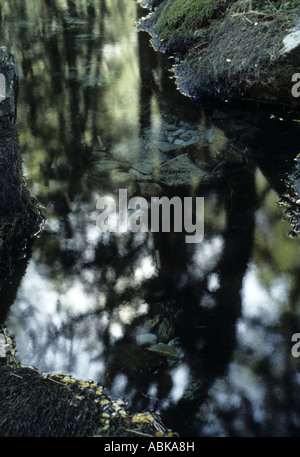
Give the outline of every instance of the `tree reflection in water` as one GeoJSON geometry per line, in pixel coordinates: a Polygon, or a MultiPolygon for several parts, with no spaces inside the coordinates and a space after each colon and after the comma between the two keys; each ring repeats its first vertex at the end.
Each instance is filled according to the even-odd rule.
{"type": "Polygon", "coordinates": [[[45,206],[46,224],[42,236],[34,243],[30,262],[20,265],[21,274],[27,269],[22,281],[17,271],[12,284],[2,295],[2,318],[15,335],[22,363],[36,366],[45,371],[65,371],[85,379],[93,378],[129,399],[135,409],[149,408],[161,412],[167,423],[183,435],[228,436],[296,435],[299,419],[297,361],[290,356],[290,336],[299,330],[298,239],[287,238],[288,226],[280,220],[282,213],[276,206],[277,193],[284,192],[283,172],[290,170],[297,151],[298,125],[270,122],[268,111],[237,111],[213,106],[199,107],[186,100],[171,84],[166,59],[149,48],[147,35],[137,32],[132,21],[141,13],[134,1],[46,2],[36,7],[33,1],[10,0],[1,7],[1,39],[16,56],[21,72],[21,91],[19,105],[20,140],[24,155],[24,167],[32,192],[45,206]],[[130,196],[205,196],[205,235],[202,244],[186,245],[184,233],[100,234],[95,225],[97,197],[109,194],[117,197],[119,188],[127,188],[130,196]],[[182,358],[171,362],[136,345],[135,335],[150,331],[158,335],[161,342],[173,341],[182,358]],[[196,132],[199,137],[196,142],[171,147],[166,136],[179,129],[196,132]]]}

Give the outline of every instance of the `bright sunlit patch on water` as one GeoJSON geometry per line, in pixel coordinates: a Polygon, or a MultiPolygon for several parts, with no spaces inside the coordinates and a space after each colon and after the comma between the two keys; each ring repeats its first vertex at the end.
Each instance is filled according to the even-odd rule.
{"type": "Polygon", "coordinates": [[[124,395],[125,390],[128,384],[128,380],[126,376],[123,374],[117,374],[113,382],[112,391],[116,396],[120,396],[124,395]]]}
{"type": "Polygon", "coordinates": [[[62,307],[66,310],[70,310],[74,316],[76,314],[80,314],[83,312],[92,311],[96,308],[96,304],[92,297],[86,292],[82,283],[75,281],[69,288],[66,293],[61,295],[60,300],[62,307]]]}
{"type": "MultiPolygon", "coordinates": [[[[57,302],[59,298],[59,293],[55,290],[49,288],[49,280],[40,273],[35,263],[31,261],[27,268],[27,273],[18,291],[18,297],[22,297],[21,303],[24,303],[24,307],[28,309],[28,305],[34,306],[40,313],[41,318],[46,319],[51,315],[52,317],[56,314],[57,302]]],[[[13,308],[15,312],[17,307],[13,308]]]]}
{"type": "Polygon", "coordinates": [[[217,273],[213,272],[214,273],[209,274],[207,280],[207,285],[208,289],[210,292],[214,292],[220,288],[220,281],[219,277],[217,273]]]}
{"type": "Polygon", "coordinates": [[[253,413],[253,417],[259,422],[264,422],[266,411],[264,410],[267,387],[260,377],[256,375],[252,368],[238,363],[231,363],[228,376],[231,382],[231,389],[235,391],[235,396],[240,396],[241,398],[246,398],[249,403],[252,407],[253,413]]]}
{"type": "Polygon", "coordinates": [[[111,342],[114,342],[123,337],[124,333],[123,329],[121,324],[117,322],[112,322],[109,327],[110,337],[111,342]]]}
{"type": "Polygon", "coordinates": [[[129,324],[138,316],[146,314],[148,311],[149,305],[146,303],[134,303],[130,302],[120,306],[117,311],[117,314],[121,322],[125,324],[129,324]]]}
{"type": "Polygon", "coordinates": [[[188,366],[184,364],[182,364],[176,368],[172,374],[173,387],[170,393],[170,395],[172,399],[175,403],[179,401],[181,399],[188,384],[189,379],[189,375],[188,366]]]}
{"type": "Polygon", "coordinates": [[[143,258],[139,267],[135,270],[134,275],[135,278],[137,282],[141,282],[144,280],[149,279],[154,276],[156,272],[156,268],[154,263],[152,257],[148,256],[143,258]]]}
{"type": "Polygon", "coordinates": [[[254,326],[253,322],[246,319],[242,319],[238,321],[237,330],[237,338],[239,342],[239,348],[247,353],[249,360],[263,360],[270,359],[270,369],[277,373],[280,368],[284,366],[285,348],[284,338],[276,330],[266,333],[263,319],[261,325],[259,320],[254,326]]]}
{"type": "Polygon", "coordinates": [[[216,264],[221,254],[224,245],[224,241],[222,236],[215,236],[211,239],[203,242],[198,245],[194,254],[193,261],[189,267],[190,274],[196,278],[202,278],[206,271],[210,271],[216,264]]]}
{"type": "Polygon", "coordinates": [[[241,294],[242,298],[242,312],[245,317],[258,317],[264,320],[265,324],[267,323],[271,324],[277,322],[284,309],[283,308],[285,303],[288,298],[289,284],[285,277],[279,277],[272,281],[269,287],[265,286],[260,280],[258,274],[258,270],[254,264],[250,264],[244,278],[241,294]]]}

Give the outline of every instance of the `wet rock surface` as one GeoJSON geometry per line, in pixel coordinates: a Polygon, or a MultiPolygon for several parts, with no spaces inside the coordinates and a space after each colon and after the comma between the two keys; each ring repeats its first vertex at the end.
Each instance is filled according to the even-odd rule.
{"type": "Polygon", "coordinates": [[[39,231],[43,220],[39,206],[35,199],[30,195],[25,186],[25,181],[22,170],[22,162],[17,130],[15,126],[18,85],[18,76],[17,69],[14,58],[3,46],[0,50],[0,73],[4,75],[6,84],[5,97],[1,99],[0,104],[0,214],[0,290],[4,281],[14,270],[18,261],[24,257],[26,253],[26,248],[30,239],[36,235],[39,231]]]}
{"type": "Polygon", "coordinates": [[[158,343],[157,342],[157,336],[153,334],[147,333],[143,334],[140,334],[136,336],[136,344],[139,346],[147,346],[158,343]]]}
{"type": "Polygon", "coordinates": [[[179,356],[176,350],[169,345],[163,343],[159,343],[148,347],[147,350],[151,352],[154,352],[166,358],[167,359],[176,360],[180,357],[179,356]]]}
{"type": "Polygon", "coordinates": [[[282,194],[277,204],[283,209],[284,214],[283,218],[287,220],[290,225],[291,229],[289,232],[289,236],[293,238],[297,237],[300,233],[300,158],[299,154],[294,159],[295,163],[295,167],[293,171],[287,175],[285,182],[286,182],[286,192],[282,194]]]}
{"type": "Polygon", "coordinates": [[[12,125],[16,122],[17,109],[18,85],[18,70],[15,61],[14,56],[8,51],[6,47],[2,46],[0,49],[0,63],[1,83],[0,114],[0,118],[4,118],[9,119],[12,125]]]}

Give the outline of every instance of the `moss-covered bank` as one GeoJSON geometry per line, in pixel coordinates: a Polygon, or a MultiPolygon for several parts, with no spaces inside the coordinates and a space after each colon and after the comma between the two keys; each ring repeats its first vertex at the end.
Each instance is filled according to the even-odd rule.
{"type": "Polygon", "coordinates": [[[299,72],[300,64],[300,39],[297,34],[300,27],[300,18],[299,3],[293,1],[288,3],[278,0],[267,2],[260,0],[229,0],[225,1],[209,0],[186,0],[182,2],[166,0],[153,2],[149,1],[141,1],[142,5],[153,11],[141,21],[140,28],[151,33],[155,48],[175,58],[174,70],[179,88],[188,95],[196,99],[213,98],[220,100],[258,100],[275,103],[295,104],[298,100],[291,94],[292,84],[291,79],[293,74],[299,72]],[[293,46],[285,49],[284,40],[289,35],[293,37],[293,46]]]}

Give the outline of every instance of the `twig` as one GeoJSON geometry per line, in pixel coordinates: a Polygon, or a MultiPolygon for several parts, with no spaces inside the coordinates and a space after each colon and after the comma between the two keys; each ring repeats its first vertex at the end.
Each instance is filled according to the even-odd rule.
{"type": "Polygon", "coordinates": [[[189,153],[184,153],[182,154],[177,156],[164,162],[161,165],[160,163],[160,167],[162,167],[168,164],[173,161],[178,159],[179,158],[186,156],[189,153]]]}
{"type": "Polygon", "coordinates": [[[251,24],[253,24],[253,22],[244,15],[244,19],[245,19],[251,24]]]}
{"type": "Polygon", "coordinates": [[[272,8],[273,8],[278,12],[280,11],[274,6],[270,0],[268,0],[268,1],[272,8]]]}
{"type": "Polygon", "coordinates": [[[146,434],[137,430],[133,430],[127,429],[124,428],[124,431],[135,433],[139,435],[150,437],[153,437],[153,435],[146,434]]]}
{"type": "Polygon", "coordinates": [[[23,377],[11,372],[10,374],[21,379],[23,379],[23,377]]]}
{"type": "Polygon", "coordinates": [[[144,175],[149,176],[150,174],[151,173],[147,173],[140,170],[132,166],[131,165],[131,169],[132,169],[144,175]]]}
{"type": "Polygon", "coordinates": [[[258,11],[251,10],[251,11],[244,12],[240,12],[231,14],[231,17],[240,16],[244,16],[246,14],[250,14],[261,15],[270,17],[273,16],[273,15],[269,13],[265,13],[258,11]]]}
{"type": "Polygon", "coordinates": [[[45,379],[48,379],[55,383],[56,383],[65,387],[70,390],[72,390],[64,383],[60,383],[62,382],[57,381],[50,377],[46,377],[45,379]]]}
{"type": "Polygon", "coordinates": [[[225,161],[224,161],[220,163],[212,170],[212,173],[213,175],[216,170],[218,168],[226,163],[225,161]]]}

